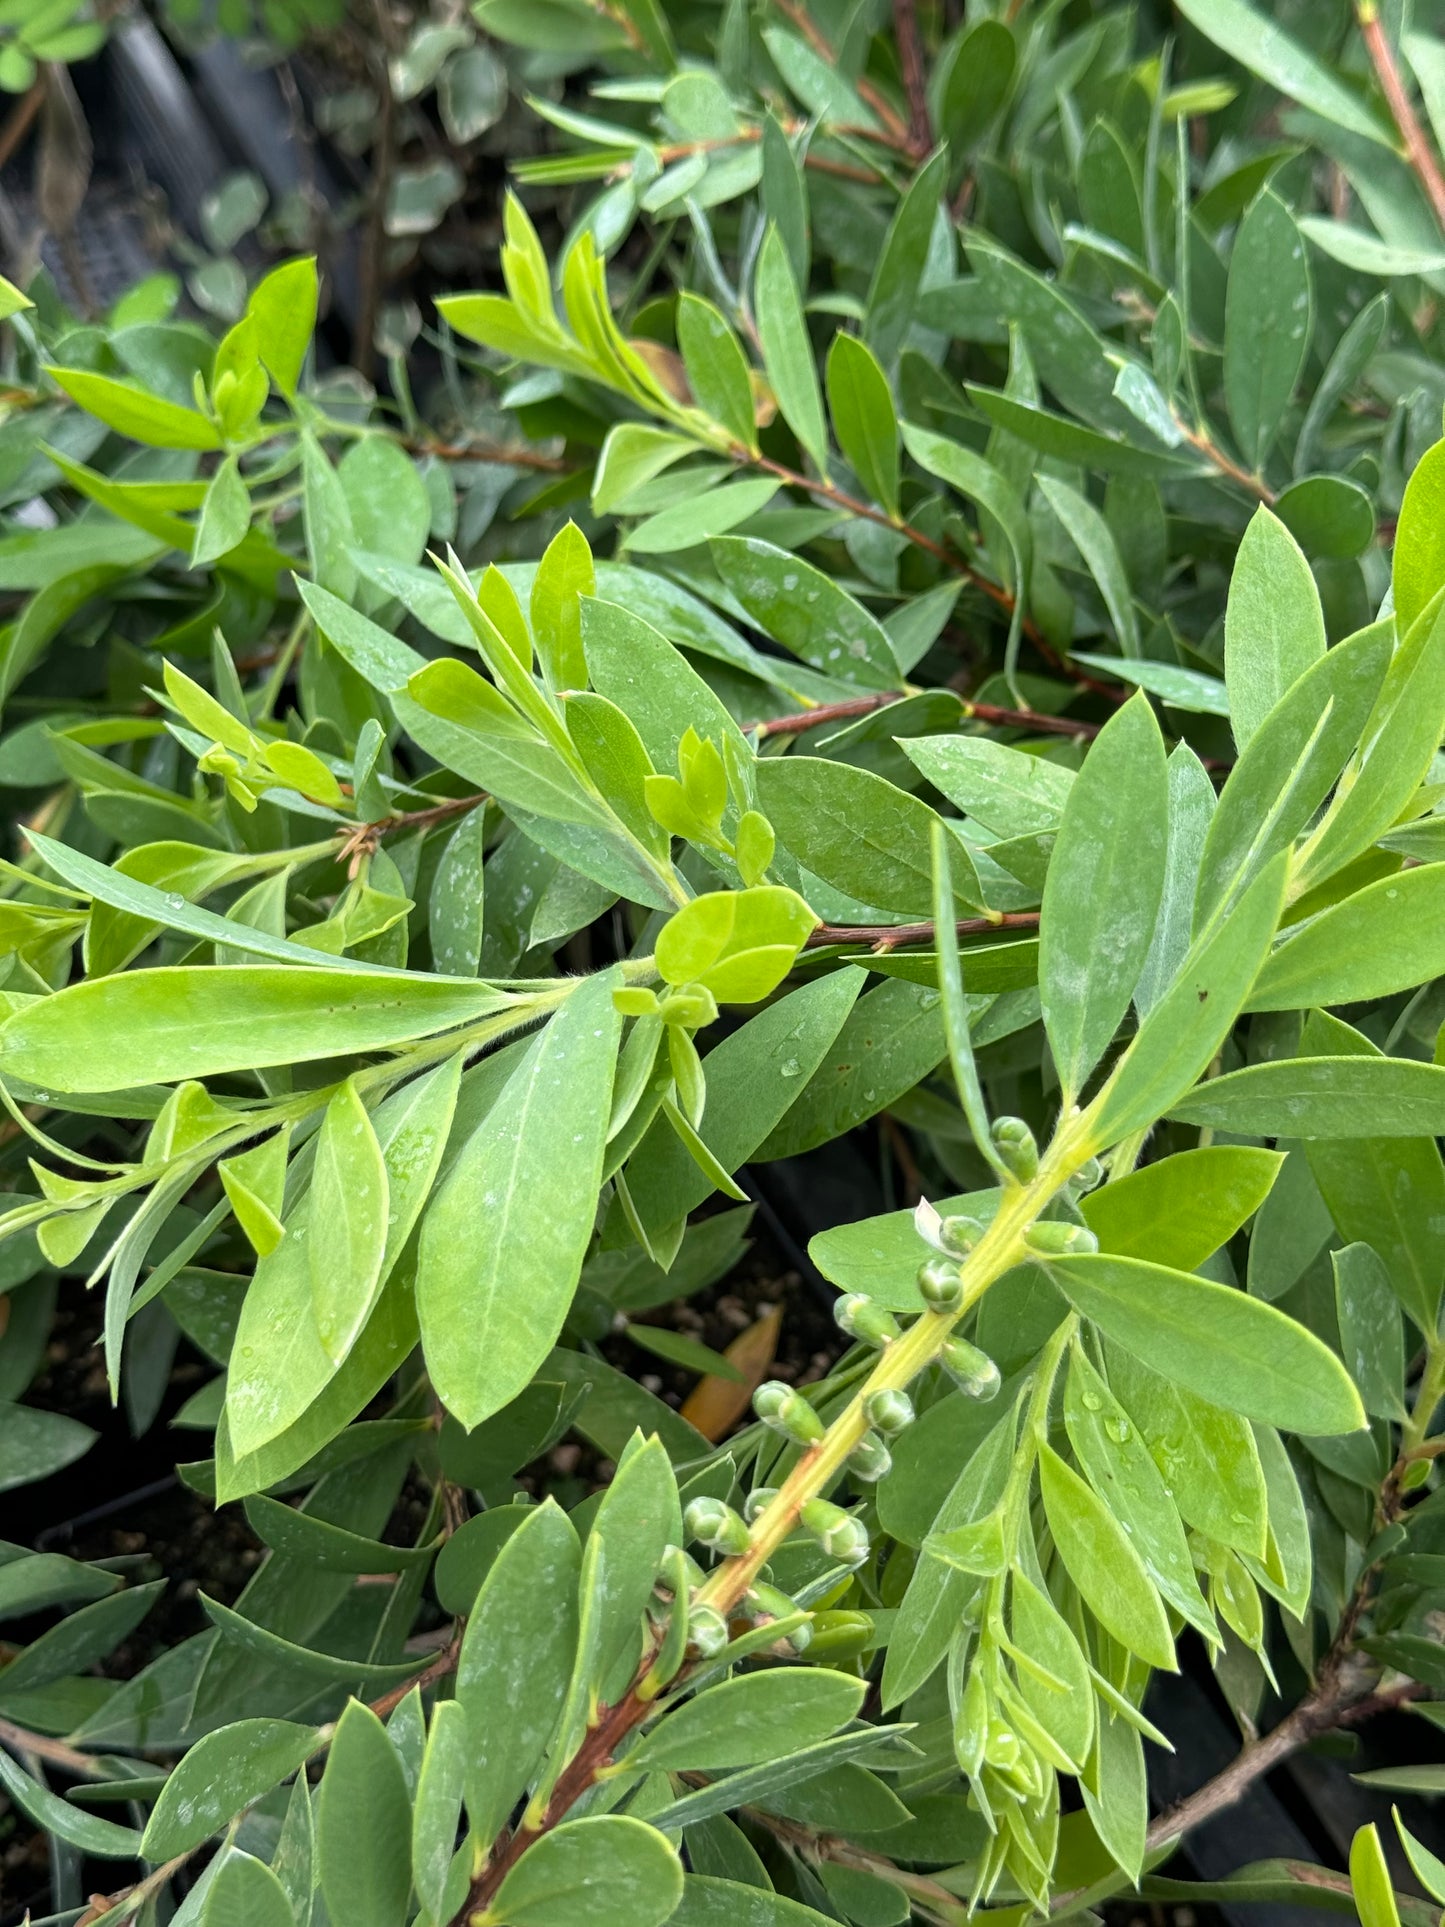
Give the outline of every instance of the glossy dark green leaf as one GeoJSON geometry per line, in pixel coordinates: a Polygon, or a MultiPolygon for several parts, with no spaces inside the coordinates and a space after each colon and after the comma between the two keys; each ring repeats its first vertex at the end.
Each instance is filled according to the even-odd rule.
{"type": "Polygon", "coordinates": [[[821,474],[827,474],[827,439],[821,392],[798,285],[777,227],[770,227],[759,255],[754,295],[754,306],[764,366],[780,412],[821,474]]]}
{"type": "Polygon", "coordinates": [[[1240,225],[1231,257],[1224,351],[1224,388],[1231,423],[1247,466],[1258,474],[1277,437],[1309,350],[1314,322],[1314,293],[1304,242],[1286,205],[1267,187],[1252,203],[1240,225]]]}
{"type": "Polygon", "coordinates": [[[749,1766],[825,1739],[857,1714],[863,1695],[860,1683],[826,1670],[766,1671],[739,1675],[691,1699],[648,1732],[628,1756],[629,1764],[671,1771],[711,1772],[749,1766]]]}
{"type": "Polygon", "coordinates": [[[638,1819],[606,1814],[566,1821],[541,1837],[513,1867],[499,1887],[493,1912],[510,1927],[570,1927],[585,1920],[589,1927],[658,1927],[671,1918],[683,1893],[683,1875],[676,1853],[661,1833],[638,1819]]]}
{"type": "Polygon", "coordinates": [[[369,1707],[356,1700],[349,1702],[337,1726],[317,1799],[316,1842],[321,1888],[331,1919],[356,1921],[360,1927],[392,1927],[405,1911],[411,1884],[411,1802],[400,1760],[380,1720],[369,1707]]]}
{"type": "Polygon", "coordinates": [[[201,1738],[172,1771],[146,1825],[143,1846],[146,1857],[155,1862],[169,1860],[222,1829],[236,1814],[296,1772],[319,1745],[314,1729],[275,1719],[249,1719],[235,1722],[201,1738]]]}
{"type": "Polygon", "coordinates": [[[837,443],[869,496],[895,518],[899,511],[899,436],[896,407],[885,373],[867,343],[842,331],[834,339],[825,365],[828,401],[837,443]]]}

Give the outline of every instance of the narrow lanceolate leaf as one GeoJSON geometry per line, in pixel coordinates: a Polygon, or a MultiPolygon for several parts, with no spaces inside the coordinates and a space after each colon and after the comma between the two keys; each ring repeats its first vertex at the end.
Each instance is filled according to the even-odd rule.
{"type": "Polygon", "coordinates": [[[1428,981],[1440,973],[1445,954],[1445,868],[1433,864],[1381,878],[1312,919],[1275,950],[1263,967],[1247,1002],[1252,1010],[1306,1009],[1380,999],[1428,981]]]}
{"type": "Polygon", "coordinates": [[[1163,886],[1166,852],[1168,789],[1163,741],[1146,698],[1139,694],[1113,717],[1096,740],[1070,793],[1048,871],[1040,924],[1040,987],[1044,1021],[1067,1104],[1078,1091],[1107,1046],[1128,1007],[1152,939],[1163,886]]]}
{"type": "Polygon", "coordinates": [[[1333,1139],[1438,1136],[1445,1132],[1445,1067],[1395,1058],[1319,1057],[1289,1059],[1249,1066],[1211,1080],[1167,1107],[1171,1117],[1244,1135],[1333,1139]]]}
{"type": "Polygon", "coordinates": [[[312,1181],[311,1233],[308,1242],[313,1311],[321,1341],[330,1356],[338,1361],[346,1355],[370,1313],[382,1282],[389,1210],[387,1170],[371,1119],[352,1079],[345,1080],[328,1104],[319,1135],[312,1181]]]}
{"type": "Polygon", "coordinates": [[[455,1693],[470,1722],[465,1795],[470,1824],[478,1837],[494,1838],[534,1773],[559,1716],[573,1668],[578,1632],[577,1588],[581,1559],[576,1530],[554,1501],[548,1500],[531,1512],[496,1555],[470,1613],[458,1665],[455,1693]]]}
{"type": "Polygon", "coordinates": [[[1259,473],[1278,436],[1307,355],[1313,330],[1313,290],[1305,244],[1287,207],[1270,188],[1265,188],[1251,205],[1239,227],[1230,264],[1225,324],[1224,381],[1229,418],[1246,465],[1259,473]]]}
{"type": "Polygon", "coordinates": [[[1162,1601],[1129,1537],[1102,1498],[1046,1444],[1039,1457],[1041,1491],[1049,1526],[1063,1563],[1088,1607],[1110,1634],[1151,1664],[1170,1671],[1178,1670],[1173,1641],[1162,1601]]]}
{"type": "Polygon", "coordinates": [[[956,1087],[975,1145],[1007,1182],[1009,1173],[991,1136],[986,1105],[973,1052],[969,1015],[959,951],[950,858],[951,837],[940,819],[931,825],[931,848],[933,868],[933,912],[939,988],[943,1001],[944,1026],[956,1087]]]}
{"type": "Polygon", "coordinates": [[[1318,590],[1303,551],[1283,523],[1262,505],[1253,517],[1238,550],[1230,583],[1225,622],[1225,671],[1232,728],[1238,747],[1243,750],[1267,714],[1305,671],[1325,653],[1326,634],[1318,590]]]}
{"type": "Polygon", "coordinates": [[[503,1880],[487,1918],[511,1927],[636,1927],[659,1927],[671,1917],[683,1895],[683,1875],[675,1850],[661,1833],[639,1820],[620,1815],[601,1815],[568,1821],[546,1833],[522,1857],[503,1880]]]}
{"type": "Polygon", "coordinates": [[[579,986],[539,1035],[492,1109],[466,1145],[423,1222],[417,1277],[417,1302],[429,1372],[446,1407],[470,1429],[522,1391],[558,1336],[575,1288],[594,1220],[621,1021],[611,1000],[619,978],[607,971],[579,986]]]}
{"type": "Polygon", "coordinates": [[[423,1909],[434,1919],[441,1919],[448,1876],[455,1850],[470,1745],[468,1716],[459,1699],[439,1700],[433,1709],[431,1725],[417,1785],[412,1834],[412,1879],[423,1909]]]}
{"type": "Polygon", "coordinates": [[[628,1755],[629,1764],[674,1772],[713,1772],[754,1765],[825,1739],[857,1714],[864,1694],[861,1683],[824,1669],[741,1674],[704,1692],[667,1717],[628,1755]]]}
{"type": "Polygon", "coordinates": [[[445,979],[404,979],[384,973],[348,974],[260,966],[182,967],[133,971],[83,982],[22,1008],[0,1028],[0,1069],[44,1090],[93,1093],[386,1048],[465,1023],[508,1002],[485,985],[445,979]]]}
{"type": "Polygon", "coordinates": [[[1271,944],[1282,908],[1288,859],[1281,851],[1246,890],[1230,916],[1217,922],[1191,947],[1168,986],[1155,1003],[1098,1099],[1095,1138],[1101,1151],[1129,1133],[1147,1128],[1202,1076],[1232,1028],[1271,944]]]}
{"type": "Polygon", "coordinates": [[[249,1719],[236,1722],[203,1737],[180,1761],[160,1794],[144,1833],[143,1852],[147,1859],[160,1863],[186,1851],[226,1825],[238,1812],[290,1777],[319,1744],[314,1729],[278,1719],[249,1719]]]}
{"type": "Polygon", "coordinates": [[[405,1914],[410,1887],[411,1804],[401,1761],[377,1715],[361,1701],[351,1700],[338,1723],[317,1800],[317,1843],[321,1888],[331,1920],[354,1922],[356,1927],[393,1927],[405,1914]]]}
{"type": "Polygon", "coordinates": [[[596,584],[591,553],[583,533],[570,520],[550,543],[537,568],[533,583],[530,608],[533,636],[544,677],[553,689],[585,689],[588,678],[581,636],[580,598],[595,594],[596,584]]]}
{"type": "Polygon", "coordinates": [[[726,319],[713,304],[686,290],[678,296],[677,334],[690,389],[696,404],[748,449],[755,451],[758,443],[750,369],[742,348],[726,319]]]}
{"type": "Polygon", "coordinates": [[[827,438],[815,360],[798,289],[784,244],[776,227],[770,226],[759,256],[754,303],[756,321],[766,372],[782,415],[821,475],[827,474],[827,438]]]}
{"type": "Polygon", "coordinates": [[[271,1866],[249,1854],[231,1849],[206,1871],[211,1874],[199,1912],[201,1927],[294,1927],[295,1916],[288,1894],[271,1866]]]}
{"type": "Polygon", "coordinates": [[[870,497],[896,518],[899,511],[899,435],[896,407],[884,371],[867,345],[856,337],[840,332],[834,339],[826,365],[827,394],[836,439],[843,454],[870,497]]]}
{"type": "Polygon", "coordinates": [[[1310,1435],[1350,1432],[1366,1422],[1357,1392],[1337,1357],[1312,1333],[1276,1309],[1239,1290],[1154,1264],[1097,1253],[1049,1260],[1048,1273],[1074,1307],[1113,1340],[1164,1377],[1221,1406],[1267,1424],[1310,1435]]]}

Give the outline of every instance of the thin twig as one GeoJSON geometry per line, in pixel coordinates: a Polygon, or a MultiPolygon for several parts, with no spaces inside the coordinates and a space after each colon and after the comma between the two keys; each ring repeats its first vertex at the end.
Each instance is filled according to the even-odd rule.
{"type": "Polygon", "coordinates": [[[909,107],[909,133],[914,152],[920,156],[927,153],[932,145],[932,131],[927,95],[925,67],[921,45],[915,0],[894,0],[894,23],[901,72],[909,107]]]}
{"type": "Polygon", "coordinates": [[[1357,0],[1356,12],[1362,36],[1404,147],[1408,163],[1418,178],[1441,229],[1445,232],[1445,174],[1416,114],[1378,11],[1377,0],[1357,0]]]}
{"type": "Polygon", "coordinates": [[[9,162],[33,125],[45,100],[46,84],[42,74],[15,106],[0,129],[0,169],[9,162]]]}
{"type": "MultiPolygon", "coordinates": [[[[865,716],[904,699],[908,691],[888,691],[816,706],[812,709],[744,724],[744,731],[761,739],[782,735],[795,736],[842,721],[865,716]]],[[[1089,740],[1097,735],[1102,725],[1025,709],[1017,709],[961,698],[964,717],[998,727],[1013,727],[1089,740]]]]}
{"type": "Polygon", "coordinates": [[[93,1758],[67,1745],[63,1741],[35,1734],[5,1719],[0,1719],[0,1744],[12,1751],[31,1754],[80,1777],[95,1779],[108,1777],[93,1758]]]}
{"type": "MultiPolygon", "coordinates": [[[[930,943],[935,939],[935,924],[931,921],[906,924],[871,926],[818,925],[805,940],[804,949],[846,945],[866,945],[876,954],[887,954],[897,948],[930,943]]],[[[1039,912],[1014,912],[988,917],[960,919],[955,926],[959,937],[987,935],[1008,930],[1035,930],[1039,925],[1039,912]]]]}
{"type": "Polygon", "coordinates": [[[518,467],[549,473],[567,473],[571,466],[564,457],[547,455],[527,446],[468,439],[453,441],[428,437],[397,437],[399,442],[408,452],[449,462],[474,462],[518,467]]]}

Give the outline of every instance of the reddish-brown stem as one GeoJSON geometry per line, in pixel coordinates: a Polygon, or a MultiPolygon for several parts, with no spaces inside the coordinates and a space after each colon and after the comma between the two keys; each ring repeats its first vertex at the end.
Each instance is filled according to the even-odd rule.
{"type": "Polygon", "coordinates": [[[448,1643],[427,1666],[412,1677],[369,1704],[372,1711],[381,1719],[385,1720],[415,1688],[423,1689],[450,1675],[456,1668],[460,1652],[462,1628],[460,1622],[448,1643]]]}
{"type": "Polygon", "coordinates": [[[37,118],[45,99],[46,85],[42,74],[12,110],[0,131],[0,168],[12,158],[37,118]]]}
{"type": "Polygon", "coordinates": [[[915,0],[894,0],[894,22],[901,72],[909,109],[909,134],[914,151],[921,156],[927,153],[932,144],[932,133],[926,86],[926,73],[920,38],[915,0]]]}
{"type": "MultiPolygon", "coordinates": [[[[874,953],[884,954],[901,947],[929,943],[934,939],[936,925],[931,921],[889,926],[851,926],[820,924],[805,940],[804,948],[818,948],[842,945],[867,945],[874,953]]],[[[987,935],[1010,930],[1032,930],[1038,928],[1039,916],[1037,912],[1002,913],[994,918],[971,918],[958,920],[956,930],[959,937],[987,935]]]]}
{"type": "Polygon", "coordinates": [[[1403,143],[1408,163],[1418,178],[1440,226],[1445,232],[1445,174],[1420,122],[1402,78],[1393,49],[1380,18],[1376,0],[1357,0],[1356,10],[1361,32],[1379,83],[1403,143]]]}
{"type": "Polygon", "coordinates": [[[528,447],[473,441],[450,442],[428,438],[402,440],[401,445],[412,453],[432,456],[442,461],[457,462],[473,461],[491,464],[512,466],[550,473],[565,473],[570,466],[564,458],[549,456],[528,447]]]}
{"type": "MultiPolygon", "coordinates": [[[[761,739],[781,735],[793,736],[875,712],[903,699],[905,692],[889,691],[817,706],[813,709],[745,724],[745,731],[761,739]]],[[[965,717],[997,727],[1013,727],[1089,740],[1099,733],[1100,724],[1023,709],[1017,709],[961,698],[965,717]]]]}
{"type": "MultiPolygon", "coordinates": [[[[909,130],[886,97],[864,76],[853,82],[856,93],[876,114],[890,138],[888,143],[905,152],[910,151],[909,130]]],[[[808,43],[816,54],[831,67],[837,67],[836,51],[799,0],[775,0],[779,9],[808,43]]]]}

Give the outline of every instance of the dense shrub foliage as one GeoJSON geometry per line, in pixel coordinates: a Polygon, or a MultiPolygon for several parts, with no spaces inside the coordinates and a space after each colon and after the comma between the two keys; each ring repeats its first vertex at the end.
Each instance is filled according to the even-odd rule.
{"type": "MultiPolygon", "coordinates": [[[[142,287],[102,325],[67,314],[46,282],[5,294],[0,774],[21,826],[1,876],[0,1485],[18,1489],[82,1462],[95,1434],[33,1392],[59,1304],[91,1308],[107,1381],[138,1435],[155,1424],[182,1339],[215,1368],[173,1421],[203,1442],[180,1476],[267,1548],[246,1584],[136,1666],[105,1668],[166,1590],[154,1563],[0,1545],[0,1778],[13,1809],[49,1837],[56,1913],[88,1920],[335,1927],[797,1927],[1085,1914],[1109,1897],[1209,1898],[1158,1873],[1181,1835],[1305,1741],[1445,1686],[1438,1412],[1445,1386],[1445,1053],[1445,472],[1438,306],[1445,283],[1445,62],[1423,6],[1396,41],[1369,6],[983,7],[485,0],[436,61],[482,48],[552,128],[507,204],[498,272],[442,300],[388,400],[312,353],[319,280],[309,257],[267,273],[220,339],[142,287]],[[810,1260],[837,1292],[835,1362],[808,1384],[773,1378],[765,1336],[720,1357],[657,1312],[725,1278],[746,1247],[749,1167],[814,1151],[878,1119],[895,1149],[900,1209],[819,1231],[810,1260]],[[1150,1817],[1151,1675],[1204,1652],[1250,1744],[1222,1780],[1150,1817]],[[704,1382],[686,1417],[641,1381],[658,1357],[704,1382]],[[570,1437],[589,1476],[549,1488],[548,1453],[570,1437]]],[[[1278,1862],[1242,1869],[1228,1891],[1424,1922],[1365,1829],[1345,1873],[1278,1862]]],[[[1400,1823],[1408,1865],[1439,1905],[1445,1869],[1400,1823]]],[[[1430,1765],[1384,1775],[1396,1789],[1439,1787],[1430,1765]]]]}

